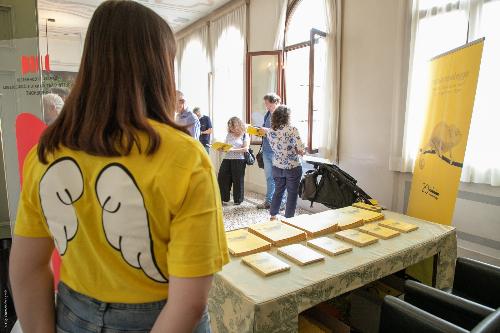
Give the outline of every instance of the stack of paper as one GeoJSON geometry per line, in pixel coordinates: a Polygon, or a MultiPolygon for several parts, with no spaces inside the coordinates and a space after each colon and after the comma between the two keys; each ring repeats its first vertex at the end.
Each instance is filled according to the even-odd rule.
{"type": "Polygon", "coordinates": [[[382,211],[382,207],[381,206],[368,204],[362,202],[358,202],[351,205],[354,207],[363,209],[380,213],[382,211]]]}
{"type": "Polygon", "coordinates": [[[261,253],[253,254],[242,258],[242,262],[250,267],[262,275],[267,276],[275,274],[281,272],[286,271],[290,269],[290,265],[274,257],[265,251],[261,253]]]}
{"type": "Polygon", "coordinates": [[[266,133],[262,128],[255,126],[251,125],[247,125],[247,133],[251,135],[260,136],[262,137],[266,135],[266,133]]]}
{"type": "Polygon", "coordinates": [[[375,237],[361,232],[357,230],[345,230],[336,233],[335,236],[340,239],[347,242],[360,247],[366,246],[378,242],[378,239],[375,237]]]}
{"type": "Polygon", "coordinates": [[[397,236],[400,235],[400,232],[387,228],[380,226],[375,223],[371,223],[373,224],[367,224],[359,228],[358,229],[358,230],[370,235],[383,239],[389,239],[397,236]]]}
{"type": "Polygon", "coordinates": [[[234,256],[244,256],[260,252],[266,251],[272,248],[270,243],[250,233],[245,229],[241,229],[239,230],[231,231],[226,233],[228,244],[229,252],[234,256]]]}
{"type": "Polygon", "coordinates": [[[325,217],[321,217],[316,215],[311,215],[303,214],[305,215],[300,215],[290,218],[282,219],[282,222],[304,231],[306,232],[308,237],[316,237],[332,233],[338,231],[338,224],[333,220],[325,217]]]}
{"type": "Polygon", "coordinates": [[[279,254],[296,263],[299,265],[305,265],[325,260],[324,256],[300,244],[292,244],[294,245],[289,245],[278,249],[278,254],[279,254]]]}
{"type": "Polygon", "coordinates": [[[390,220],[386,220],[379,222],[379,225],[391,229],[401,232],[407,233],[418,229],[418,226],[411,224],[403,222],[393,220],[389,219],[390,220]]]}
{"type": "Polygon", "coordinates": [[[322,220],[330,221],[332,223],[337,223],[339,230],[345,230],[354,228],[362,226],[364,223],[362,216],[357,216],[352,212],[358,212],[359,209],[351,207],[347,207],[341,209],[329,210],[313,215],[315,219],[322,220]]]}
{"type": "Polygon", "coordinates": [[[210,147],[216,150],[221,150],[225,152],[229,151],[233,146],[229,144],[222,142],[213,142],[210,147]]]}
{"type": "Polygon", "coordinates": [[[352,212],[363,219],[365,223],[368,223],[384,219],[384,215],[383,213],[371,211],[354,207],[350,207],[352,208],[350,209],[357,210],[357,212],[352,212]]]}
{"type": "Polygon", "coordinates": [[[321,237],[311,240],[307,241],[307,245],[325,253],[332,256],[340,255],[341,254],[352,251],[352,247],[341,242],[327,237],[321,237]]]}
{"type": "Polygon", "coordinates": [[[295,243],[301,242],[306,240],[306,233],[301,230],[295,228],[279,221],[271,221],[265,223],[253,225],[248,228],[248,231],[260,237],[269,242],[274,246],[282,246],[295,243]]]}

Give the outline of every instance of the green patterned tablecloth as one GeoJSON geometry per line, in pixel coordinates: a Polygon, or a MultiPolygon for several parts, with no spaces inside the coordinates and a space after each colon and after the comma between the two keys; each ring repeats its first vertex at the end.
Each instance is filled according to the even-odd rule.
{"type": "Polygon", "coordinates": [[[290,271],[264,278],[242,263],[241,259],[235,258],[219,273],[215,277],[209,300],[209,307],[212,323],[212,327],[215,332],[298,332],[298,314],[320,303],[394,273],[430,257],[437,256],[436,288],[452,287],[457,251],[456,231],[453,227],[431,223],[399,214],[385,211],[386,217],[418,225],[419,230],[387,240],[381,240],[377,243],[363,248],[355,247],[353,251],[336,257],[326,256],[326,261],[301,267],[276,254],[276,248],[270,252],[292,266],[290,271]]]}

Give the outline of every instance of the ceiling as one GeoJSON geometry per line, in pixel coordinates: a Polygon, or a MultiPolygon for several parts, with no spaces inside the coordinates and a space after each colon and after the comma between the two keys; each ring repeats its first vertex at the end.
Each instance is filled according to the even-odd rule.
{"type": "MultiPolygon", "coordinates": [[[[55,19],[55,23],[49,22],[49,30],[81,31],[87,29],[91,17],[94,11],[104,0],[38,0],[38,8],[39,26],[45,30],[45,25],[46,19],[50,18],[55,19]]],[[[175,32],[179,31],[218,8],[232,0],[134,0],[150,8],[166,20],[175,32]]]]}

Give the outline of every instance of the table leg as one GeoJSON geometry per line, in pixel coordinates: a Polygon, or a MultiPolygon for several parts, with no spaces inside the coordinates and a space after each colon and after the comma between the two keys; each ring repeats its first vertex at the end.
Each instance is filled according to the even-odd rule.
{"type": "Polygon", "coordinates": [[[439,247],[440,251],[435,257],[437,257],[436,264],[434,272],[435,276],[435,284],[433,280],[433,284],[436,288],[441,289],[451,288],[453,284],[457,254],[457,242],[456,233],[452,233],[441,241],[442,242],[439,247]]]}
{"type": "Polygon", "coordinates": [[[437,268],[439,259],[439,253],[435,255],[434,254],[433,259],[432,282],[432,286],[435,287],[436,287],[437,272],[437,268]]]}

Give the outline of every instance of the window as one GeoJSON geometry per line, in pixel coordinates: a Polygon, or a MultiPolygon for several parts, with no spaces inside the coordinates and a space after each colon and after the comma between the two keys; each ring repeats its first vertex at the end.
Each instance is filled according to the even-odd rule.
{"type": "Polygon", "coordinates": [[[181,71],[179,77],[180,89],[186,97],[187,103],[191,110],[196,107],[200,107],[202,113],[208,115],[209,97],[208,81],[209,79],[209,65],[205,47],[200,38],[192,38],[187,43],[182,54],[181,67],[181,71]]]}
{"type": "Polygon", "coordinates": [[[244,119],[245,102],[244,95],[244,70],[245,42],[241,31],[235,27],[230,26],[221,33],[216,46],[214,54],[214,77],[213,98],[214,120],[213,118],[214,133],[214,137],[220,140],[224,140],[227,133],[227,121],[234,116],[244,119]]]}
{"type": "Polygon", "coordinates": [[[419,141],[424,121],[427,98],[428,60],[434,56],[481,37],[486,37],[467,148],[462,176],[462,181],[500,185],[500,153],[495,144],[500,141],[500,132],[496,127],[500,122],[500,95],[497,90],[500,83],[500,65],[498,61],[500,57],[500,0],[464,0],[458,1],[444,0],[422,0],[417,2],[414,14],[416,25],[413,41],[413,55],[411,61],[403,154],[404,160],[403,171],[411,171],[417,154],[419,141]]]}
{"type": "Polygon", "coordinates": [[[292,122],[299,130],[302,139],[311,153],[317,152],[323,141],[325,116],[328,112],[325,106],[325,91],[326,55],[327,50],[325,45],[326,15],[325,0],[308,0],[306,1],[296,1],[288,19],[286,32],[285,65],[285,102],[292,108],[292,122]]]}

